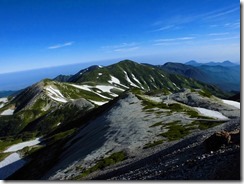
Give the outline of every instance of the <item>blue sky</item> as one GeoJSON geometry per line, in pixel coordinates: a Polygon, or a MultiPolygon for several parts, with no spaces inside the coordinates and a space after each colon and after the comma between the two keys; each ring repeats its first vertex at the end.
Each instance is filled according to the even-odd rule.
{"type": "Polygon", "coordinates": [[[47,67],[100,60],[113,59],[134,59],[140,62],[160,63],[168,61],[185,62],[193,59],[202,62],[229,60],[235,62],[240,62],[240,1],[235,0],[129,0],[0,0],[0,73],[3,73],[47,67]]]}

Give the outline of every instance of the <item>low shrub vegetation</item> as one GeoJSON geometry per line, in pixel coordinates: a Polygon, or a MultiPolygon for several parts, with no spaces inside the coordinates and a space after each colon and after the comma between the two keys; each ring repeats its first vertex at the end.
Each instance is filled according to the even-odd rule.
{"type": "Polygon", "coordinates": [[[124,151],[120,151],[120,152],[113,153],[111,156],[104,158],[100,160],[92,167],[83,171],[80,175],[74,178],[76,180],[78,180],[88,175],[93,172],[98,171],[96,170],[101,170],[108,166],[113,165],[117,163],[126,159],[127,157],[125,152],[124,151]]]}
{"type": "Polygon", "coordinates": [[[146,144],[143,148],[143,149],[147,149],[158,145],[163,143],[165,141],[161,140],[156,141],[152,142],[146,144]]]}

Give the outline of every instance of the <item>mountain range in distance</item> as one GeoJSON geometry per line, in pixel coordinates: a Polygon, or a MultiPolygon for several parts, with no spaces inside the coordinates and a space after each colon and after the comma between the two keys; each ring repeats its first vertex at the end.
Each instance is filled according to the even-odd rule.
{"type": "Polygon", "coordinates": [[[194,66],[200,66],[204,65],[213,66],[219,66],[228,67],[239,66],[239,64],[233,63],[232,62],[227,60],[222,62],[213,62],[213,61],[205,63],[200,63],[194,60],[190,60],[192,61],[189,61],[183,64],[194,66]]]}
{"type": "Polygon", "coordinates": [[[189,61],[184,64],[180,63],[176,63],[170,62],[166,63],[163,65],[155,65],[155,67],[157,67],[167,72],[172,73],[183,75],[183,76],[192,78],[196,80],[215,85],[222,89],[222,90],[230,92],[239,92],[240,90],[240,65],[235,64],[229,61],[225,61],[221,63],[215,62],[203,63],[199,63],[195,61],[189,61]]]}
{"type": "MultiPolygon", "coordinates": [[[[3,92],[6,91],[11,91],[15,92],[43,79],[44,78],[53,78],[56,76],[61,75],[58,77],[64,76],[67,78],[68,75],[72,75],[73,73],[77,72],[77,68],[85,68],[97,64],[104,65],[104,63],[109,64],[115,61],[110,60],[107,62],[104,61],[100,62],[96,62],[86,63],[76,64],[64,66],[59,66],[50,68],[46,68],[33,70],[16,72],[3,74],[0,74],[0,92],[2,92],[1,96],[3,97],[3,92]]],[[[219,62],[214,63],[214,65],[216,65],[226,67],[226,71],[227,69],[227,65],[230,66],[234,66],[238,69],[239,65],[228,61],[226,61],[221,63],[219,62]]],[[[208,66],[213,65],[213,62],[207,63],[198,63],[195,61],[190,61],[184,64],[190,65],[192,62],[192,65],[203,66],[208,66]]],[[[238,84],[235,84],[234,87],[230,87],[230,89],[226,89],[229,91],[234,90],[234,91],[238,91],[238,84]]],[[[155,66],[159,66],[161,65],[157,65],[155,66]]],[[[147,62],[150,63],[152,62],[147,62]]]]}

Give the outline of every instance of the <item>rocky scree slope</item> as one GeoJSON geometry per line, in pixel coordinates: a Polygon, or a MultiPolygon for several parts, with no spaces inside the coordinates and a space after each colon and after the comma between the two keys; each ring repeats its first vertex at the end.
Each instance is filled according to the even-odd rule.
{"type": "MultiPolygon", "coordinates": [[[[142,152],[149,152],[144,154],[144,156],[152,154],[151,148],[157,145],[161,145],[160,150],[171,142],[181,140],[186,136],[212,127],[225,122],[229,120],[216,120],[200,115],[195,109],[191,107],[173,100],[167,101],[163,100],[165,96],[157,97],[151,97],[147,95],[141,95],[130,93],[127,96],[121,99],[112,106],[111,109],[95,119],[89,122],[86,126],[81,129],[73,139],[67,142],[63,149],[66,150],[59,156],[59,161],[42,179],[60,180],[73,179],[85,179],[87,172],[103,159],[112,155],[113,153],[124,152],[129,163],[142,158],[142,152]],[[164,104],[168,102],[168,106],[164,104]]],[[[208,107],[210,109],[219,103],[219,110],[224,109],[227,111],[238,112],[240,110],[225,105],[219,100],[215,99],[216,103],[210,103],[208,107]]],[[[236,119],[239,115],[237,112],[235,117],[236,119]]],[[[203,99],[199,94],[198,99],[203,99]]]]}
{"type": "Polygon", "coordinates": [[[238,133],[240,129],[240,119],[239,119],[229,121],[229,122],[201,132],[197,132],[174,144],[167,146],[161,147],[161,150],[136,162],[128,163],[117,168],[116,167],[112,167],[102,172],[95,173],[86,179],[101,180],[240,180],[240,133],[238,133]],[[224,137],[220,138],[225,141],[220,143],[216,137],[216,133],[220,134],[222,132],[229,133],[225,131],[234,132],[232,135],[234,139],[228,143],[224,137]],[[216,146],[213,150],[206,149],[206,146],[210,146],[207,144],[212,144],[216,146]],[[206,143],[210,138],[215,137],[210,143],[206,143]]]}

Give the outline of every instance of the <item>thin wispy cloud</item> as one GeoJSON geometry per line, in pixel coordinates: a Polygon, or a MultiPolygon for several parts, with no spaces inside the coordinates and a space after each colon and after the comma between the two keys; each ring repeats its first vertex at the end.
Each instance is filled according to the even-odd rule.
{"type": "Polygon", "coordinates": [[[181,43],[179,42],[160,42],[152,44],[155,46],[167,46],[174,45],[178,45],[181,43]]]}
{"type": "Polygon", "coordinates": [[[220,38],[212,39],[216,41],[228,40],[235,39],[239,39],[241,37],[237,36],[233,36],[235,37],[230,37],[220,38]]]}
{"type": "Polygon", "coordinates": [[[219,12],[213,13],[209,15],[206,17],[204,18],[207,19],[212,19],[223,16],[227,15],[234,12],[238,10],[240,10],[239,6],[238,8],[235,8],[227,10],[223,10],[219,12]]]}
{"type": "MultiPolygon", "coordinates": [[[[170,29],[174,29],[174,27],[178,27],[177,26],[186,24],[201,20],[209,21],[209,20],[218,18],[226,16],[239,10],[241,9],[238,7],[236,8],[230,7],[226,8],[224,8],[215,10],[213,11],[197,14],[176,15],[171,17],[167,18],[167,20],[160,20],[156,21],[151,25],[153,26],[157,26],[157,27],[163,24],[166,24],[166,26],[162,26],[161,29],[163,30],[170,29]]],[[[216,25],[210,25],[210,27],[217,27],[220,25],[216,25]]],[[[154,31],[160,31],[160,28],[159,28],[154,31]]]]}
{"type": "Polygon", "coordinates": [[[154,44],[152,45],[157,46],[166,46],[179,45],[179,44],[191,42],[191,40],[195,39],[195,37],[177,37],[179,38],[174,38],[160,39],[154,40],[154,44]]]}
{"type": "Polygon", "coordinates": [[[159,39],[153,41],[155,42],[167,42],[178,41],[182,41],[195,39],[195,37],[177,37],[179,38],[175,38],[163,39],[159,39]]]}
{"type": "Polygon", "coordinates": [[[128,47],[132,47],[138,45],[138,43],[134,42],[127,43],[125,42],[117,45],[111,45],[103,46],[100,48],[105,49],[115,49],[128,47]]]}
{"type": "Polygon", "coordinates": [[[234,29],[239,29],[240,27],[240,21],[236,22],[223,24],[225,25],[223,26],[229,28],[234,29]]]}
{"type": "Polygon", "coordinates": [[[154,30],[152,32],[162,31],[170,29],[176,27],[173,25],[166,25],[168,26],[164,26],[154,30]]]}
{"type": "Polygon", "coordinates": [[[211,33],[207,35],[209,36],[219,36],[228,35],[229,33],[230,32],[226,32],[222,33],[211,33]]]}
{"type": "Polygon", "coordinates": [[[116,52],[127,52],[134,51],[139,49],[139,47],[130,47],[128,48],[121,48],[113,50],[116,52]]]}
{"type": "Polygon", "coordinates": [[[70,46],[74,44],[74,42],[65,42],[67,43],[53,45],[48,47],[48,49],[57,49],[65,47],[70,46]]]}
{"type": "Polygon", "coordinates": [[[107,52],[129,52],[137,50],[140,48],[139,45],[139,43],[134,42],[126,43],[127,42],[119,44],[118,45],[114,45],[102,46],[101,48],[107,52]]]}

